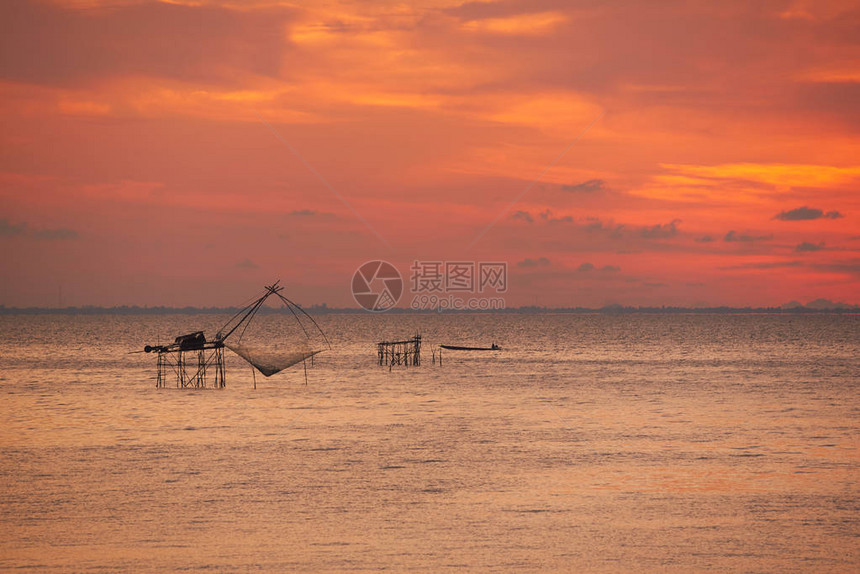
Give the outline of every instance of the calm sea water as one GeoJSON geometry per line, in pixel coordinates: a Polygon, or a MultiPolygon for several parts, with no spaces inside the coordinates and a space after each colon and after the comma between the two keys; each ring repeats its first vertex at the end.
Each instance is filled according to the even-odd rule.
{"type": "MultiPolygon", "coordinates": [[[[220,321],[207,316],[0,317],[0,567],[72,571],[187,570],[240,571],[638,571],[848,572],[860,570],[860,316],[401,316],[339,315],[319,318],[335,349],[319,356],[305,381],[301,365],[254,384],[250,367],[231,357],[226,390],[154,389],[154,356],[126,353],[220,321]],[[374,341],[410,336],[419,330],[425,338],[424,364],[414,369],[377,367],[374,341]],[[430,362],[433,344],[497,342],[505,350],[491,353],[445,353],[443,367],[430,362]]],[[[261,326],[270,329],[279,318],[265,317],[261,326]]]]}

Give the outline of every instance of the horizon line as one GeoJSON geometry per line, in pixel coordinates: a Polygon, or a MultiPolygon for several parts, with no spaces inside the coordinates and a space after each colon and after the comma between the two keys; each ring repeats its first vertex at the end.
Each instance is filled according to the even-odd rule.
{"type": "MultiPolygon", "coordinates": [[[[782,313],[786,314],[823,313],[860,313],[860,305],[827,301],[828,306],[814,306],[785,304],[781,306],[737,306],[721,305],[717,306],[633,305],[610,304],[600,307],[563,306],[553,307],[529,305],[496,309],[413,309],[406,307],[396,307],[380,312],[370,312],[360,307],[329,307],[326,303],[300,307],[314,314],[369,314],[374,315],[389,314],[544,314],[560,313],[569,314],[603,314],[644,313],[658,314],[699,313],[782,313]]],[[[40,314],[97,315],[194,314],[224,314],[234,312],[239,308],[232,306],[226,307],[125,305],[105,306],[92,305],[57,307],[10,307],[0,304],[0,315],[36,315],[40,314]]],[[[280,314],[284,309],[267,307],[260,310],[261,314],[280,314]]]]}

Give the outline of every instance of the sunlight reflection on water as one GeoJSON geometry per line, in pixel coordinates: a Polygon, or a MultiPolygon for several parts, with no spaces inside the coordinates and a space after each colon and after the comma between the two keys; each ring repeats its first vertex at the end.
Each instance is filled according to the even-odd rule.
{"type": "Polygon", "coordinates": [[[235,357],[229,359],[226,390],[155,390],[153,356],[127,352],[220,322],[212,316],[80,317],[2,317],[0,433],[2,491],[0,567],[81,569],[350,570],[556,570],[619,571],[642,570],[847,571],[858,567],[858,464],[860,460],[858,386],[859,321],[853,316],[487,316],[330,315],[319,318],[335,349],[316,359],[306,387],[301,367],[252,383],[250,368],[235,357]],[[389,369],[376,366],[375,340],[410,336],[420,330],[425,342],[422,367],[389,369]],[[444,352],[444,366],[431,365],[431,345],[495,343],[505,350],[491,353],[444,352]]]}

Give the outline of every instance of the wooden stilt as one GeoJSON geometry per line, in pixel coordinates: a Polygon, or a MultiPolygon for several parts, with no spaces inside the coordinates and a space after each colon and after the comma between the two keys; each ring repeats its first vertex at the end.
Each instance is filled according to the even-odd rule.
{"type": "Polygon", "coordinates": [[[377,344],[378,364],[381,366],[387,365],[390,369],[393,365],[414,366],[420,366],[421,335],[419,334],[411,339],[400,341],[384,341],[377,344]]]}
{"type": "Polygon", "coordinates": [[[224,362],[223,345],[215,343],[207,343],[201,348],[186,350],[162,349],[157,351],[157,366],[156,387],[161,388],[168,386],[168,378],[175,377],[175,384],[177,388],[206,388],[210,367],[214,368],[214,388],[222,388],[226,387],[226,370],[224,362]],[[192,360],[188,362],[188,355],[192,356],[192,360]],[[196,351],[196,362],[193,358],[196,351]]]}

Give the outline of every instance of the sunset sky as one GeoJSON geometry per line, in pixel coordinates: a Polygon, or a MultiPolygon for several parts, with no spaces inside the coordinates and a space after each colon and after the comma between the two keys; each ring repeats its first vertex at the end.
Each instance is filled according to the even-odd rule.
{"type": "Polygon", "coordinates": [[[365,261],[384,258],[408,276],[412,260],[507,261],[509,266],[508,306],[697,305],[766,306],[822,298],[860,304],[860,2],[823,0],[695,1],[422,0],[411,3],[379,1],[4,1],[0,5],[0,304],[11,306],[102,305],[232,306],[279,277],[292,298],[306,305],[355,306],[349,290],[353,272],[365,261]]]}

